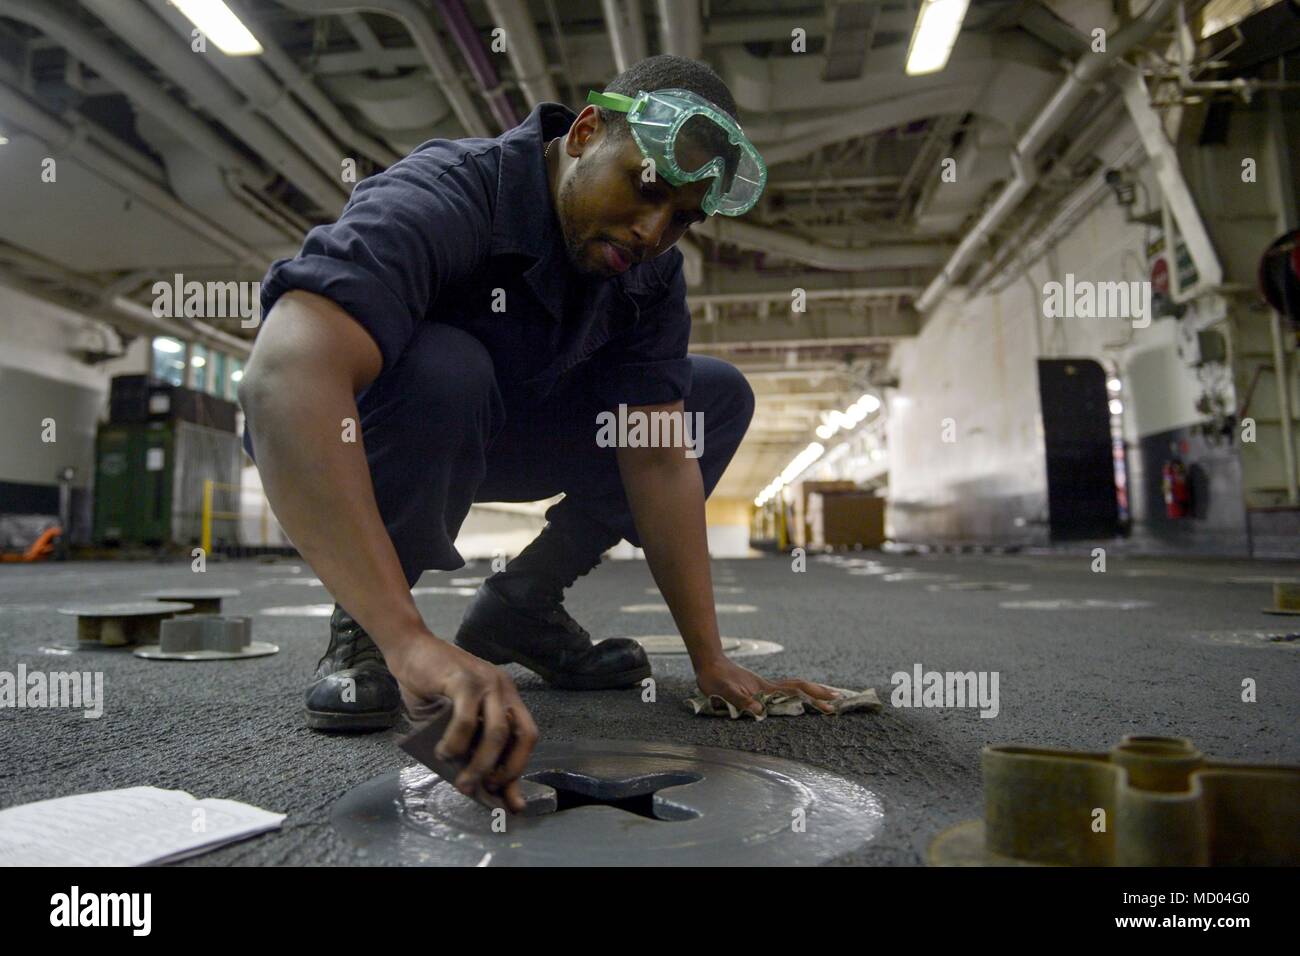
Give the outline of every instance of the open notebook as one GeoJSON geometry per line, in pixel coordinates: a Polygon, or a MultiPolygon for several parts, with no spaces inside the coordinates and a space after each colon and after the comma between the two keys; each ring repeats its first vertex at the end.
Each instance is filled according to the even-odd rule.
{"type": "Polygon", "coordinates": [[[134,866],[165,863],[195,855],[280,827],[286,815],[273,813],[232,800],[195,798],[187,792],[143,786],[50,799],[0,810],[0,866],[134,866]]]}

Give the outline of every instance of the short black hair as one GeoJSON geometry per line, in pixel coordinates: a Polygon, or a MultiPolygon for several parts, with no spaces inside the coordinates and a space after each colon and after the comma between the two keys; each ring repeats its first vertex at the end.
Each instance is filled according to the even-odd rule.
{"type": "MultiPolygon", "coordinates": [[[[604,92],[634,97],[641,91],[649,92],[671,88],[688,90],[704,98],[738,122],[738,108],[730,91],[720,76],[707,63],[671,54],[660,54],[639,61],[620,74],[606,86],[604,92]]],[[[716,124],[700,120],[697,124],[693,121],[683,128],[683,135],[692,130],[700,130],[705,145],[726,157],[727,179],[735,172],[740,153],[729,144],[724,133],[716,124]]],[[[612,143],[620,143],[631,136],[625,113],[597,106],[597,111],[612,143]]]]}

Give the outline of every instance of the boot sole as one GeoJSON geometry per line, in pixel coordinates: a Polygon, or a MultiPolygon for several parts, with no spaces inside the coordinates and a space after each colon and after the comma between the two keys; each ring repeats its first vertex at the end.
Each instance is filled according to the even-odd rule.
{"type": "Polygon", "coordinates": [[[573,690],[588,690],[619,689],[635,685],[652,674],[650,664],[611,674],[589,675],[571,675],[555,670],[520,653],[505,649],[491,640],[463,627],[454,638],[457,646],[479,658],[494,664],[517,663],[534,672],[550,685],[560,689],[573,690]]]}
{"type": "Polygon", "coordinates": [[[390,712],[348,714],[344,713],[316,711],[306,709],[306,725],[311,730],[343,732],[365,732],[387,730],[394,726],[400,718],[400,709],[390,712]]]}

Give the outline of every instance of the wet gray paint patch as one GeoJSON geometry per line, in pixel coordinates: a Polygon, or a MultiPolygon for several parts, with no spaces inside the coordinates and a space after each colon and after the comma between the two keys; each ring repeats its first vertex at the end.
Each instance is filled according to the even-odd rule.
{"type": "MultiPolygon", "coordinates": [[[[739,594],[745,592],[745,588],[738,586],[715,585],[712,591],[716,594],[739,594]]],[[[646,587],[645,593],[651,595],[658,595],[662,592],[656,587],[646,587]]]]}
{"type": "Polygon", "coordinates": [[[751,753],[667,743],[596,741],[542,743],[534,753],[524,777],[556,789],[557,810],[529,818],[496,814],[506,830],[493,832],[494,813],[463,795],[421,765],[388,773],[350,790],[335,806],[331,820],[342,837],[356,846],[363,862],[425,866],[454,865],[584,865],[623,866],[816,865],[849,853],[873,839],[884,824],[881,803],[874,793],[846,778],[788,760],[751,753]]]}
{"type": "MultiPolygon", "coordinates": [[[[650,654],[683,654],[687,653],[685,642],[679,635],[665,635],[631,636],[636,641],[650,654]]],[[[738,639],[730,637],[722,637],[720,641],[723,651],[729,653],[739,648],[742,644],[738,639]]]]}
{"type": "Polygon", "coordinates": [[[203,601],[239,596],[240,592],[237,588],[199,588],[177,587],[141,592],[141,597],[151,600],[162,601],[174,600],[184,602],[196,600],[203,601]]]}
{"type": "Polygon", "coordinates": [[[77,646],[56,644],[20,647],[15,648],[11,651],[15,656],[24,655],[36,655],[62,657],[70,656],[83,650],[92,650],[96,651],[103,650],[102,646],[93,645],[88,643],[85,648],[77,646]]]}
{"type": "MultiPolygon", "coordinates": [[[[780,652],[784,649],[782,645],[769,641],[724,637],[721,639],[724,653],[729,657],[739,657],[758,656],[780,652]]],[[[683,639],[678,635],[631,636],[641,644],[648,654],[672,656],[684,656],[688,653],[683,639]]]]}
{"type": "MultiPolygon", "coordinates": [[[[619,610],[624,613],[670,613],[667,604],[657,604],[647,603],[641,604],[624,605],[619,610]]],[[[720,613],[752,613],[757,610],[757,606],[745,604],[715,604],[715,612],[720,613]]]]}
{"type": "Polygon", "coordinates": [[[271,616],[331,617],[334,608],[334,604],[318,604],[316,605],[294,606],[280,606],[262,609],[259,613],[271,616]]]}
{"type": "Polygon", "coordinates": [[[964,582],[959,581],[927,585],[927,590],[934,591],[1025,591],[1031,589],[1029,584],[1005,582],[964,582]]]}
{"type": "Polygon", "coordinates": [[[1191,636],[1196,639],[1212,643],[1237,646],[1276,647],[1300,651],[1300,628],[1292,630],[1224,630],[1192,632],[1191,636]]]}
{"type": "Polygon", "coordinates": [[[1078,600],[1074,599],[1054,599],[1050,600],[1032,600],[1000,602],[1002,608],[1036,610],[1134,610],[1153,606],[1153,602],[1137,600],[1123,600],[1117,601],[1093,599],[1078,600]]]}
{"type": "Polygon", "coordinates": [[[883,575],[883,580],[890,583],[903,582],[938,581],[953,581],[957,579],[958,575],[911,571],[903,571],[895,573],[883,575]]]}

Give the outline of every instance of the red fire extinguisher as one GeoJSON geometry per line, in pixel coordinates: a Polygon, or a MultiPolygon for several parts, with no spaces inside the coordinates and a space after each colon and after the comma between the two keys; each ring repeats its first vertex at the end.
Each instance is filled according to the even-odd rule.
{"type": "Polygon", "coordinates": [[[1162,467],[1162,487],[1167,517],[1171,519],[1187,518],[1190,513],[1190,490],[1187,482],[1186,469],[1181,461],[1175,459],[1165,461],[1162,467]]]}

